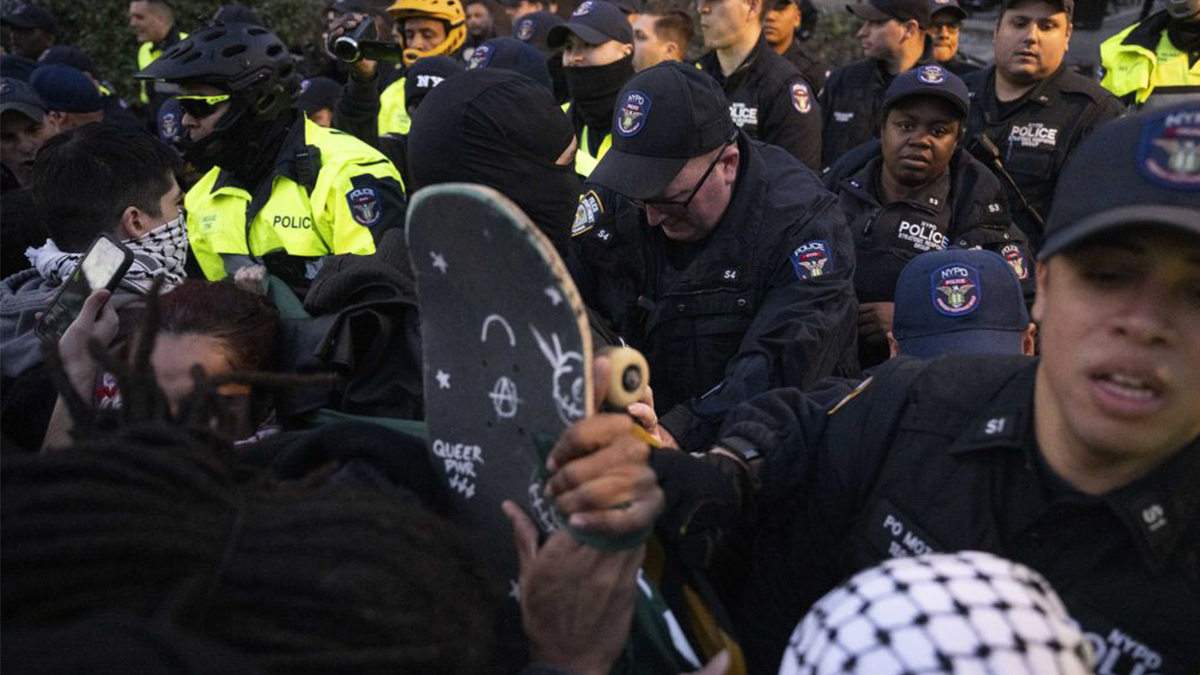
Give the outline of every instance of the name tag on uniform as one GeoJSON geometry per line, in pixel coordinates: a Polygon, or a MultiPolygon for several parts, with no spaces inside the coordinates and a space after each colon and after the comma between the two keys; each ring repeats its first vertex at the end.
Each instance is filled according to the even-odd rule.
{"type": "Polygon", "coordinates": [[[941,548],[924,530],[887,500],[879,498],[869,509],[863,525],[867,541],[879,552],[892,558],[908,557],[938,552],[941,548]]]}

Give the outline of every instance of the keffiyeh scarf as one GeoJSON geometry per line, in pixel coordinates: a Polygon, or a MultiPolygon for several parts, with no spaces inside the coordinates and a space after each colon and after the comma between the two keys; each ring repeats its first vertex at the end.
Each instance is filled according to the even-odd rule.
{"type": "MultiPolygon", "coordinates": [[[[142,293],[148,292],[154,280],[162,276],[167,288],[183,283],[185,279],[185,267],[188,245],[184,216],[180,214],[177,218],[137,238],[123,241],[135,256],[132,264],[119,285],[129,290],[142,293]]],[[[42,247],[26,249],[26,257],[44,279],[56,279],[63,283],[69,278],[83,257],[83,253],[68,253],[61,251],[53,241],[48,239],[42,247]]]]}

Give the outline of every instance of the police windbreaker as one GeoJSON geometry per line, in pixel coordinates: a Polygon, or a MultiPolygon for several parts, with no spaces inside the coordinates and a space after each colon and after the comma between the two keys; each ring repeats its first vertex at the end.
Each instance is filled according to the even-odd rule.
{"type": "Polygon", "coordinates": [[[894,359],[879,367],[873,378],[834,406],[793,389],[772,391],[734,410],[721,431],[721,445],[761,454],[757,511],[763,515],[752,554],[753,569],[736,618],[743,647],[757,672],[774,672],[791,631],[814,601],[846,577],[891,557],[979,549],[1028,565],[1048,578],[1094,647],[1098,675],[1195,674],[1200,666],[1200,489],[1200,439],[1196,439],[1151,475],[1099,497],[1082,494],[1052,474],[1036,445],[1032,420],[1036,358],[988,356],[950,356],[936,360],[894,359]]]}
{"type": "Polygon", "coordinates": [[[834,198],[811,171],[781,149],[739,136],[742,162],[731,203],[713,233],[700,244],[680,247],[693,253],[685,266],[671,260],[668,242],[659,229],[648,226],[641,209],[598,188],[585,188],[573,230],[579,261],[573,272],[586,304],[596,309],[624,339],[647,355],[660,422],[685,446],[713,436],[731,407],[774,386],[810,384],[830,374],[853,374],[856,370],[856,306],[853,291],[854,254],[850,237],[834,198]]]}

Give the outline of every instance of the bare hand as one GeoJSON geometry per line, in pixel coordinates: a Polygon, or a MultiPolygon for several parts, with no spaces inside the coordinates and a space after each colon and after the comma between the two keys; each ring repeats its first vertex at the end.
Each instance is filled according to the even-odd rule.
{"type": "Polygon", "coordinates": [[[264,265],[249,265],[238,269],[235,273],[234,278],[235,285],[243,290],[261,296],[266,294],[265,282],[267,272],[264,265]]]}
{"type": "Polygon", "coordinates": [[[894,302],[877,302],[875,303],[860,303],[858,313],[858,330],[860,339],[872,344],[881,344],[886,342],[886,336],[893,326],[894,302]]]}
{"type": "Polygon", "coordinates": [[[94,383],[96,365],[89,351],[89,343],[93,340],[97,341],[101,346],[107,348],[115,337],[119,327],[119,318],[109,301],[111,294],[107,289],[100,289],[92,293],[85,301],[83,307],[78,316],[67,328],[58,344],[59,353],[66,373],[74,389],[86,401],[91,402],[91,390],[94,383]]]}
{"type": "MultiPolygon", "coordinates": [[[[371,20],[369,15],[361,13],[347,13],[335,20],[330,29],[327,45],[340,36],[353,31],[363,20],[371,20]]],[[[362,59],[349,65],[356,79],[363,81],[374,79],[377,68],[377,61],[362,59]]]]}
{"type": "Polygon", "coordinates": [[[616,551],[603,551],[579,542],[566,530],[556,530],[538,550],[538,528],[514,502],[505,501],[501,506],[511,522],[519,560],[520,600],[523,626],[529,639],[532,659],[536,663],[550,665],[582,675],[607,675],[628,640],[637,590],[637,572],[644,558],[645,546],[616,551]]]}

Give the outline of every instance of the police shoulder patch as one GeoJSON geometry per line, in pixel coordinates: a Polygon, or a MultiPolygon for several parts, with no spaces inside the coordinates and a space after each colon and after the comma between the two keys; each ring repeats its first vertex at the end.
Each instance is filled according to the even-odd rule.
{"type": "Polygon", "coordinates": [[[1138,148],[1137,167],[1140,173],[1151,182],[1169,189],[1191,191],[1200,190],[1200,113],[1192,108],[1160,113],[1147,120],[1144,125],[1138,148]]]}
{"type": "Polygon", "coordinates": [[[601,200],[595,190],[590,190],[580,197],[571,231],[571,236],[576,237],[589,231],[594,227],[605,210],[601,200]]]}
{"type": "Polygon", "coordinates": [[[469,60],[468,69],[473,69],[486,68],[494,54],[491,46],[485,44],[478,47],[473,51],[469,60]]]}
{"type": "Polygon", "coordinates": [[[382,215],[382,203],[377,190],[373,187],[358,187],[347,193],[346,197],[352,217],[359,224],[369,227],[378,223],[382,215]]]}
{"type": "Polygon", "coordinates": [[[632,137],[641,131],[645,126],[652,102],[650,97],[645,93],[634,90],[626,93],[618,109],[617,132],[624,137],[632,137]]]}
{"type": "Polygon", "coordinates": [[[800,114],[807,114],[812,110],[811,95],[808,85],[803,82],[794,82],[791,86],[791,98],[793,106],[800,114]]]}
{"type": "Polygon", "coordinates": [[[789,258],[798,277],[803,281],[827,274],[833,270],[832,253],[828,244],[825,240],[811,240],[800,245],[790,254],[789,258]]]}
{"type": "Polygon", "coordinates": [[[1019,280],[1023,281],[1029,279],[1029,270],[1026,261],[1026,256],[1019,244],[1007,244],[1001,250],[1001,254],[1014,272],[1019,280]]]}
{"type": "Polygon", "coordinates": [[[965,316],[978,309],[982,291],[979,272],[973,267],[958,262],[945,265],[935,270],[931,275],[931,298],[935,309],[941,314],[951,317],[965,316]]]}

